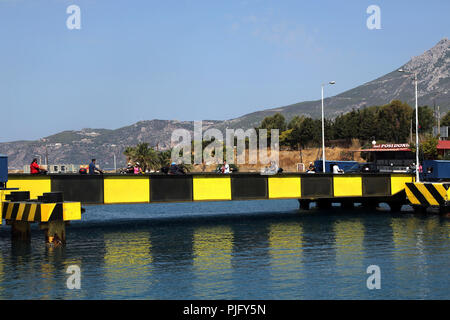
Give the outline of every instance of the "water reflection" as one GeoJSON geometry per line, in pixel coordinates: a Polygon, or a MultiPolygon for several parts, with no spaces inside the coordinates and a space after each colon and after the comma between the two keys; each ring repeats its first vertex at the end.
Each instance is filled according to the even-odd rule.
{"type": "Polygon", "coordinates": [[[271,283],[276,290],[282,294],[272,297],[276,299],[288,299],[292,297],[291,292],[292,288],[301,288],[301,281],[304,277],[302,256],[303,250],[303,230],[301,224],[297,223],[274,223],[270,225],[269,243],[270,261],[270,272],[272,276],[271,283]]]}
{"type": "Polygon", "coordinates": [[[230,287],[232,279],[231,261],[233,245],[233,233],[230,227],[224,226],[218,227],[200,227],[195,230],[193,240],[194,260],[193,265],[196,279],[195,283],[196,289],[196,294],[198,298],[205,298],[204,294],[209,292],[208,299],[218,299],[225,298],[230,291],[230,287]]]}
{"type": "Polygon", "coordinates": [[[104,268],[104,276],[106,281],[105,296],[117,298],[123,297],[134,298],[139,298],[146,294],[151,284],[151,265],[152,261],[150,235],[148,232],[116,232],[112,233],[105,233],[104,238],[105,245],[104,268]]]}
{"type": "MultiPolygon", "coordinates": [[[[435,290],[439,291],[439,286],[435,289],[433,289],[435,282],[440,281],[433,277],[434,257],[439,256],[446,252],[445,241],[445,233],[448,240],[448,221],[442,224],[439,216],[423,217],[418,217],[412,216],[407,219],[399,218],[393,218],[391,224],[393,231],[393,237],[395,246],[394,255],[394,259],[397,281],[406,285],[398,289],[400,295],[404,295],[413,288],[416,290],[415,298],[420,299],[428,298],[431,294],[436,294],[435,290]]],[[[448,257],[445,264],[448,266],[448,257]]],[[[446,279],[441,280],[446,281],[446,279]]]]}
{"type": "Polygon", "coordinates": [[[340,293],[341,295],[346,296],[347,294],[365,286],[365,268],[363,262],[365,253],[364,246],[365,228],[362,221],[359,219],[348,219],[344,220],[340,219],[334,223],[335,242],[336,250],[335,260],[336,266],[336,271],[342,284],[336,288],[340,293]],[[355,275],[356,277],[360,281],[355,281],[355,275]]]}
{"type": "MultiPolygon", "coordinates": [[[[344,211],[322,212],[312,210],[306,214],[296,212],[228,217],[162,220],[120,221],[102,224],[88,223],[69,229],[67,248],[44,247],[42,233],[34,237],[30,243],[10,242],[8,230],[0,229],[0,298],[5,299],[194,299],[294,299],[449,298],[449,279],[446,274],[450,255],[449,220],[438,216],[417,216],[407,213],[396,215],[380,212],[361,213],[356,210],[349,212],[344,211]],[[382,289],[370,291],[366,286],[366,268],[372,264],[380,265],[382,273],[382,289]],[[69,265],[78,265],[81,270],[81,290],[70,290],[65,286],[69,275],[65,273],[69,265]]],[[[110,207],[106,205],[104,209],[106,215],[110,207]]]]}
{"type": "Polygon", "coordinates": [[[3,255],[2,257],[3,253],[4,252],[0,252],[0,299],[4,299],[3,292],[3,287],[1,285],[4,281],[4,266],[3,255]]]}

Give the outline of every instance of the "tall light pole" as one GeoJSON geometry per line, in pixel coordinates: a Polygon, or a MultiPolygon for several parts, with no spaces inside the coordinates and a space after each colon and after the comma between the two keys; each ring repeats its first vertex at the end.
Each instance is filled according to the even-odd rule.
{"type": "Polygon", "coordinates": [[[414,76],[415,90],[415,111],[416,125],[415,123],[416,131],[416,182],[420,182],[419,177],[419,143],[418,122],[418,86],[417,73],[404,70],[405,69],[399,69],[398,72],[400,72],[413,75],[414,76]]]}
{"type": "MultiPolygon", "coordinates": [[[[322,95],[322,136],[322,151],[323,169],[323,173],[325,173],[325,142],[324,123],[324,86],[327,84],[322,84],[322,91],[321,89],[322,95]]],[[[328,84],[332,85],[336,83],[335,81],[330,81],[328,84]]]]}

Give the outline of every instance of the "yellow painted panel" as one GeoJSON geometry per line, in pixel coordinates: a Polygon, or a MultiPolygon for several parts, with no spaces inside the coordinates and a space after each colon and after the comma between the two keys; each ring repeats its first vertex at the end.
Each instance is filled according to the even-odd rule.
{"type": "Polygon", "coordinates": [[[301,198],[301,181],[300,177],[269,177],[268,182],[269,198],[301,198]]]}
{"type": "MultiPolygon", "coordinates": [[[[40,196],[44,193],[51,192],[51,181],[49,176],[39,176],[19,177],[9,176],[9,179],[7,183],[7,188],[18,188],[20,189],[15,191],[30,191],[30,198],[35,199],[40,196]]],[[[8,191],[4,194],[8,194],[12,191],[8,191]]]]}
{"type": "Polygon", "coordinates": [[[47,222],[52,214],[54,209],[55,209],[56,203],[42,203],[41,205],[40,203],[41,213],[41,221],[43,222],[47,222]]]}
{"type": "Polygon", "coordinates": [[[414,195],[410,190],[410,189],[406,187],[405,189],[407,197],[410,202],[415,205],[420,205],[420,202],[414,195]]]}
{"type": "Polygon", "coordinates": [[[448,200],[447,195],[447,190],[445,188],[443,183],[433,183],[433,185],[438,192],[446,201],[448,200]]]}
{"type": "Polygon", "coordinates": [[[231,179],[229,176],[219,177],[207,177],[193,176],[193,197],[194,201],[205,200],[231,200],[231,179]]]}
{"type": "Polygon", "coordinates": [[[405,189],[405,183],[410,182],[414,182],[414,177],[409,175],[396,175],[392,174],[391,177],[391,195],[393,195],[405,189]]]}
{"type": "Polygon", "coordinates": [[[104,203],[144,203],[150,201],[150,179],[145,176],[126,177],[128,176],[121,177],[123,176],[111,176],[111,177],[105,176],[104,181],[104,203]]]}
{"type": "Polygon", "coordinates": [[[38,207],[38,204],[32,204],[30,210],[30,211],[28,215],[28,221],[34,221],[35,214],[38,207]]]}
{"type": "Polygon", "coordinates": [[[0,190],[0,225],[2,225],[2,217],[3,207],[4,195],[4,191],[2,190],[0,190]]]}
{"type": "Polygon", "coordinates": [[[432,206],[439,206],[439,204],[435,198],[433,196],[428,190],[423,183],[416,183],[414,184],[419,191],[432,206]]]}
{"type": "Polygon", "coordinates": [[[13,203],[9,203],[7,207],[7,209],[5,217],[6,220],[9,220],[11,217],[14,206],[14,204],[13,203]]]}
{"type": "Polygon", "coordinates": [[[362,177],[358,176],[333,176],[334,192],[334,197],[362,196],[362,177]]]}
{"type": "Polygon", "coordinates": [[[19,220],[18,221],[22,220],[22,218],[26,204],[24,203],[20,203],[19,206],[16,218],[15,220],[19,220]]]}
{"type": "Polygon", "coordinates": [[[81,203],[79,202],[65,202],[67,203],[63,203],[63,219],[64,221],[73,220],[80,220],[81,218],[81,203]]]}

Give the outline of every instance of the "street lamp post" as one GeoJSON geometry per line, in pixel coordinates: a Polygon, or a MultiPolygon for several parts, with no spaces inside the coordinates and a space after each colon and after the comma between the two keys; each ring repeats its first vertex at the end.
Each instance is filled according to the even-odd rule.
{"type": "MultiPolygon", "coordinates": [[[[324,123],[324,86],[327,84],[322,84],[322,91],[321,89],[322,97],[322,111],[321,109],[322,117],[322,151],[323,173],[325,173],[325,150],[325,142],[324,123]]],[[[336,83],[335,81],[330,81],[328,84],[332,85],[336,83]]]]}
{"type": "Polygon", "coordinates": [[[418,86],[417,73],[404,70],[405,69],[399,69],[398,72],[400,72],[413,75],[414,76],[415,90],[415,111],[416,125],[415,123],[416,131],[416,178],[416,182],[420,182],[419,175],[419,142],[418,121],[418,86]]]}

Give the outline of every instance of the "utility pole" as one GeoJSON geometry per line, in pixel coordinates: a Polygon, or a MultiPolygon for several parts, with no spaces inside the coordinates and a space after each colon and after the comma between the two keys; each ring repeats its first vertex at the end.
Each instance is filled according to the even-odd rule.
{"type": "MultiPolygon", "coordinates": [[[[440,135],[440,107],[438,104],[437,108],[438,112],[437,110],[437,134],[440,135]]],[[[440,141],[440,136],[439,139],[440,141]]]]}
{"type": "MultiPolygon", "coordinates": [[[[325,173],[326,171],[326,167],[325,169],[326,164],[325,153],[325,142],[324,123],[324,87],[326,84],[322,84],[321,88],[322,102],[321,113],[322,111],[322,153],[323,171],[321,172],[325,173]]],[[[336,83],[335,81],[331,81],[327,84],[331,85],[333,85],[336,83]]]]}
{"type": "Polygon", "coordinates": [[[414,182],[420,182],[419,175],[419,169],[420,165],[419,160],[419,144],[418,115],[418,83],[417,72],[415,72],[407,71],[403,69],[399,69],[398,72],[400,72],[412,75],[414,79],[415,103],[415,116],[416,124],[415,122],[416,136],[416,165],[415,163],[416,171],[416,181],[414,182]]]}
{"type": "Polygon", "coordinates": [[[412,119],[411,117],[410,124],[410,144],[412,144],[412,138],[413,140],[412,136],[413,138],[412,123],[412,119]]]}
{"type": "Polygon", "coordinates": [[[48,152],[47,145],[45,145],[45,165],[48,166],[48,152]]]}

